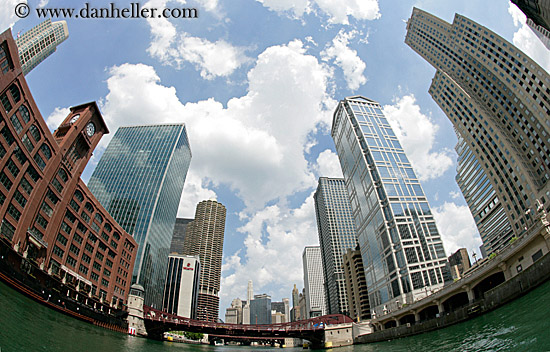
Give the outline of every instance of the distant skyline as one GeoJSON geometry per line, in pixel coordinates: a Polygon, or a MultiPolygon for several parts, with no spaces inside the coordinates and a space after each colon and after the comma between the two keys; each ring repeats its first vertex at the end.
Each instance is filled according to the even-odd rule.
{"type": "MultiPolygon", "coordinates": [[[[455,181],[456,155],[454,148],[457,141],[451,123],[427,93],[435,70],[404,43],[407,21],[414,5],[451,23],[456,12],[471,18],[517,45],[549,71],[550,53],[525,23],[525,15],[507,0],[477,1],[405,0],[401,1],[315,0],[276,2],[265,0],[235,0],[230,4],[216,0],[154,0],[154,7],[197,7],[200,15],[195,19],[127,19],[113,20],[57,18],[52,21],[66,20],[71,35],[57,50],[26,77],[37,104],[52,130],[67,115],[68,107],[91,101],[97,101],[111,133],[101,142],[82,177],[88,179],[108,142],[119,126],[175,122],[186,124],[193,155],[178,213],[179,217],[192,218],[197,202],[215,197],[227,207],[227,214],[219,307],[228,307],[233,298],[245,295],[248,280],[253,278],[256,291],[270,293],[275,301],[291,296],[293,284],[303,288],[301,254],[306,245],[319,245],[312,196],[319,176],[342,177],[329,131],[337,101],[343,97],[359,94],[380,102],[420,179],[432,209],[448,255],[460,247],[466,247],[471,254],[481,243],[473,220],[455,181]]],[[[18,0],[6,0],[0,6],[0,25],[3,29],[13,25],[12,32],[15,36],[42,22],[33,11],[28,18],[18,20],[13,12],[18,0]]],[[[29,6],[83,7],[84,2],[69,1],[28,0],[29,6]]],[[[110,1],[94,1],[93,6],[106,6],[110,1]]]]}

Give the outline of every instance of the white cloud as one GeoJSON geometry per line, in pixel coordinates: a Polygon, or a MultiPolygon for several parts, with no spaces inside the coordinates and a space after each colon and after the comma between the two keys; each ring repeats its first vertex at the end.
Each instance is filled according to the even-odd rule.
{"type": "Polygon", "coordinates": [[[314,206],[313,195],[310,195],[298,209],[289,209],[283,206],[277,205],[270,206],[247,218],[247,224],[237,230],[247,235],[244,242],[246,250],[246,259],[245,263],[234,255],[225,256],[224,272],[233,271],[230,275],[224,275],[221,284],[221,302],[220,307],[228,306],[231,300],[236,297],[244,297],[248,280],[253,280],[255,293],[261,293],[267,286],[279,288],[277,292],[266,292],[278,297],[289,297],[294,283],[303,288],[302,252],[306,245],[318,245],[318,239],[314,206]]]}
{"type": "Polygon", "coordinates": [[[178,217],[183,218],[194,218],[197,204],[202,201],[213,198],[217,199],[216,193],[208,188],[205,180],[201,176],[197,174],[193,167],[190,167],[185,182],[178,210],[178,217]]]}
{"type": "Polygon", "coordinates": [[[320,177],[332,177],[343,178],[341,167],[337,154],[328,149],[319,154],[316,162],[317,166],[318,173],[320,177]]]}
{"type": "MultiPolygon", "coordinates": [[[[251,60],[243,53],[245,49],[233,46],[227,42],[221,39],[215,42],[212,42],[203,38],[194,37],[185,32],[178,33],[176,27],[168,20],[164,18],[152,18],[147,20],[151,30],[152,40],[148,49],[148,53],[154,58],[158,59],[163,65],[170,65],[180,70],[186,62],[195,66],[200,72],[201,77],[209,80],[219,77],[226,77],[230,75],[238,68],[251,60]]],[[[161,0],[156,2],[150,1],[145,6],[161,8],[162,6],[166,6],[167,0],[161,0]]],[[[213,9],[218,5],[216,0],[203,2],[207,9],[213,9]]]]}
{"type": "Polygon", "coordinates": [[[363,35],[355,30],[346,33],[342,28],[332,41],[331,45],[328,45],[321,54],[323,60],[328,61],[333,60],[335,64],[343,70],[345,79],[350,90],[354,91],[358,89],[361,85],[365,84],[367,80],[363,73],[366,67],[366,65],[357,54],[357,51],[348,47],[350,41],[357,35],[363,35]]]}
{"type": "Polygon", "coordinates": [[[439,177],[453,165],[451,150],[445,149],[438,151],[433,151],[436,135],[439,127],[432,122],[430,118],[422,113],[419,106],[416,102],[414,95],[406,95],[399,99],[396,99],[394,105],[387,105],[383,107],[384,112],[403,147],[409,159],[413,165],[414,170],[420,180],[427,180],[439,177]]]}
{"type": "Polygon", "coordinates": [[[514,25],[519,28],[513,37],[513,44],[516,46],[540,65],[547,71],[550,72],[550,59],[549,50],[545,47],[537,36],[533,32],[526,23],[526,17],[520,9],[514,4],[510,2],[508,11],[512,17],[514,22],[514,25]]]}
{"type": "Polygon", "coordinates": [[[256,0],[269,9],[280,13],[289,14],[295,18],[300,18],[304,15],[316,11],[329,16],[329,22],[337,24],[349,24],[350,17],[360,20],[374,20],[381,16],[377,0],[300,0],[296,1],[290,0],[256,0]]]}
{"type": "Polygon", "coordinates": [[[442,238],[445,249],[448,255],[453,253],[460,248],[466,248],[470,254],[474,251],[480,256],[479,247],[482,243],[476,226],[469,209],[467,206],[459,206],[452,202],[446,202],[441,206],[436,208],[432,207],[432,211],[442,238]]]}
{"type": "Polygon", "coordinates": [[[455,191],[451,191],[449,194],[452,199],[456,199],[460,198],[461,194],[460,192],[455,191]]]}
{"type": "Polygon", "coordinates": [[[12,27],[19,19],[16,15],[15,12],[16,5],[23,3],[27,3],[26,0],[21,1],[19,0],[3,0],[0,6],[0,33],[7,29],[12,27]]]}
{"type": "Polygon", "coordinates": [[[70,108],[64,108],[56,107],[52,113],[46,118],[46,121],[47,125],[52,132],[56,130],[64,119],[68,116],[70,112],[70,108]]]}

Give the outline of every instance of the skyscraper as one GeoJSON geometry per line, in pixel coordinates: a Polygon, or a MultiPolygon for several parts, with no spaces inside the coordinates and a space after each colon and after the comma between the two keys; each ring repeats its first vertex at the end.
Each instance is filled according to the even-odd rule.
{"type": "Polygon", "coordinates": [[[458,142],[455,148],[458,154],[457,163],[457,170],[456,181],[463,194],[466,201],[471,211],[483,243],[481,249],[483,256],[487,256],[508,244],[514,234],[503,207],[490,181],[475,155],[468,146],[464,139],[457,132],[458,142]]]}
{"type": "Polygon", "coordinates": [[[141,284],[145,290],[145,304],[160,308],[162,303],[168,255],[178,207],[191,157],[191,153],[184,124],[166,124],[145,126],[123,127],[118,129],[101,158],[89,181],[88,186],[101,203],[128,233],[132,234],[139,245],[132,281],[141,284]]]}
{"type": "Polygon", "coordinates": [[[511,0],[531,21],[535,26],[545,29],[546,31],[550,31],[550,0],[511,0]]]}
{"type": "Polygon", "coordinates": [[[165,282],[162,310],[168,313],[193,319],[196,319],[197,298],[200,274],[200,261],[198,256],[188,256],[176,254],[170,254],[168,258],[168,267],[165,282]]]}
{"type": "Polygon", "coordinates": [[[174,227],[170,248],[170,253],[182,254],[184,249],[184,242],[187,226],[194,219],[178,218],[177,217],[174,227]]]}
{"type": "Polygon", "coordinates": [[[368,292],[362,260],[360,251],[357,246],[357,249],[349,249],[345,252],[343,263],[346,280],[346,289],[350,310],[349,316],[356,321],[362,321],[371,318],[369,301],[368,298],[368,292]]]}
{"type": "Polygon", "coordinates": [[[243,324],[250,324],[250,306],[251,302],[253,299],[253,284],[252,280],[248,280],[247,293],[247,299],[246,303],[243,308],[243,324]]]}
{"type": "Polygon", "coordinates": [[[304,280],[306,299],[306,305],[305,318],[310,318],[325,315],[326,311],[325,290],[323,278],[323,269],[320,246],[305,246],[302,257],[303,261],[304,280]]]}
{"type": "Polygon", "coordinates": [[[250,308],[250,324],[256,325],[259,324],[263,325],[266,324],[271,324],[272,320],[271,309],[271,296],[264,294],[254,295],[254,299],[251,301],[250,308]]]}
{"type": "Polygon", "coordinates": [[[16,39],[16,43],[18,50],[23,74],[27,74],[35,67],[49,56],[56,51],[57,46],[68,38],[69,34],[66,21],[51,22],[51,18],[34,27],[16,39]]]}
{"type": "Polygon", "coordinates": [[[184,254],[193,255],[199,255],[201,263],[201,274],[198,299],[197,312],[197,319],[205,321],[217,321],[219,308],[219,296],[224,235],[226,211],[225,206],[214,200],[206,200],[199,203],[196,208],[195,219],[188,224],[187,232],[184,242],[184,254]]]}
{"type": "Polygon", "coordinates": [[[354,221],[344,179],[320,177],[317,189],[314,195],[319,240],[322,258],[325,289],[326,305],[329,314],[349,314],[349,310],[346,292],[343,269],[343,256],[348,248],[356,248],[357,242],[354,221]]]}
{"type": "Polygon", "coordinates": [[[445,281],[450,278],[447,259],[441,239],[425,195],[413,169],[383,112],[379,103],[361,96],[347,97],[339,103],[334,114],[331,132],[342,168],[357,232],[357,237],[363,261],[371,311],[379,315],[404,303],[408,304],[442,287],[445,281]]]}
{"type": "Polygon", "coordinates": [[[549,210],[550,186],[549,127],[550,101],[550,75],[530,58],[504,39],[488,29],[463,16],[456,14],[452,25],[415,7],[407,25],[406,43],[437,69],[429,91],[433,98],[445,113],[476,158],[487,176],[507,216],[515,235],[520,236],[536,219],[536,205],[538,199],[549,210]]]}

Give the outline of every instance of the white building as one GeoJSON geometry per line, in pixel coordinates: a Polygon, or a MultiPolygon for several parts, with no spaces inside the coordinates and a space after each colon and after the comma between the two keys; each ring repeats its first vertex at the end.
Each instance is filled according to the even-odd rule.
{"type": "Polygon", "coordinates": [[[326,315],[325,293],[321,252],[320,246],[309,246],[304,248],[303,255],[303,270],[305,290],[306,309],[304,318],[308,319],[313,317],[326,315]]]}
{"type": "Polygon", "coordinates": [[[196,312],[198,291],[200,275],[200,260],[198,256],[194,256],[171,254],[168,258],[168,268],[165,282],[165,286],[163,298],[163,311],[183,317],[192,318],[196,318],[196,312]]]}

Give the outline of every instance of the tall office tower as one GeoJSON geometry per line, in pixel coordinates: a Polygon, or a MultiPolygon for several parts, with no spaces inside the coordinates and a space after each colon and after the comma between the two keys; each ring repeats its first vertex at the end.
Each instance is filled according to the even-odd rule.
{"type": "Polygon", "coordinates": [[[242,314],[243,310],[243,301],[238,298],[232,300],[232,302],[230,307],[226,309],[225,319],[225,323],[232,324],[241,324],[243,323],[242,318],[243,318],[242,314]]]}
{"type": "Polygon", "coordinates": [[[383,112],[379,103],[361,96],[347,97],[339,103],[334,114],[331,132],[343,172],[357,232],[357,238],[363,261],[371,311],[379,315],[404,303],[409,304],[439,288],[450,278],[447,259],[441,239],[425,195],[413,169],[383,112]]]}
{"type": "Polygon", "coordinates": [[[247,293],[247,299],[246,303],[243,307],[243,314],[242,312],[243,318],[243,324],[250,324],[250,306],[251,302],[253,299],[253,285],[252,280],[248,280],[247,293]]]}
{"type": "Polygon", "coordinates": [[[296,314],[298,309],[299,301],[299,291],[296,286],[296,284],[294,284],[294,287],[292,291],[292,306],[290,310],[290,315],[291,321],[296,321],[296,314]]]}
{"type": "Polygon", "coordinates": [[[162,307],[163,291],[169,252],[177,211],[191,157],[191,153],[184,124],[159,125],[124,127],[119,128],[110,142],[89,180],[88,187],[101,203],[128,233],[132,234],[139,244],[135,267],[133,272],[132,281],[141,284],[145,290],[145,304],[157,308],[162,307]]]}
{"type": "Polygon", "coordinates": [[[170,253],[182,254],[184,249],[184,242],[187,226],[193,219],[180,218],[176,218],[176,221],[174,227],[170,248],[170,253]]]}
{"type": "Polygon", "coordinates": [[[348,249],[344,255],[343,264],[346,281],[346,290],[348,298],[350,313],[350,317],[356,321],[363,321],[371,318],[369,301],[368,298],[368,292],[363,264],[360,251],[357,246],[356,250],[348,249]]]}
{"type": "Polygon", "coordinates": [[[550,211],[550,164],[548,135],[550,131],[548,116],[550,112],[550,75],[530,58],[511,44],[490,30],[461,15],[455,15],[453,25],[421,10],[415,8],[407,24],[407,33],[405,42],[437,69],[429,91],[433,98],[446,114],[479,162],[489,179],[516,235],[520,236],[536,219],[537,200],[541,201],[546,209],[550,211]]]}
{"type": "MultiPolygon", "coordinates": [[[[74,106],[55,132],[51,133],[32,96],[23,74],[17,55],[17,49],[10,30],[0,34],[0,248],[2,255],[2,274],[10,276],[15,275],[21,284],[32,282],[34,291],[52,292],[52,297],[60,293],[65,297],[79,301],[81,314],[88,315],[95,308],[105,312],[111,307],[121,309],[126,305],[131,283],[129,277],[135,261],[137,243],[109,214],[100,204],[85,185],[80,176],[102,136],[109,132],[98,107],[94,102],[74,106]]],[[[77,310],[75,305],[66,308],[77,310]]]]}
{"type": "Polygon", "coordinates": [[[189,256],[174,254],[170,254],[168,258],[168,267],[166,275],[162,309],[165,312],[183,317],[194,319],[196,318],[197,299],[200,274],[200,261],[198,256],[189,256]]]}
{"type": "Polygon", "coordinates": [[[460,248],[448,258],[450,266],[453,279],[460,279],[463,273],[471,267],[471,263],[469,257],[468,252],[466,248],[460,248]]]}
{"type": "Polygon", "coordinates": [[[456,182],[461,190],[473,216],[483,243],[481,247],[481,251],[484,256],[489,255],[508,244],[513,235],[512,227],[509,222],[502,204],[499,200],[497,195],[488,177],[475,155],[462,137],[457,132],[458,142],[455,148],[458,153],[456,182]]]}
{"type": "Polygon", "coordinates": [[[304,280],[306,300],[306,305],[305,318],[307,319],[319,316],[326,315],[326,309],[325,292],[323,277],[323,269],[320,246],[309,246],[304,248],[303,255],[303,262],[304,280]]]}
{"type": "Polygon", "coordinates": [[[343,255],[348,248],[356,248],[357,242],[354,221],[344,179],[320,177],[317,189],[314,195],[319,240],[322,258],[325,289],[326,305],[329,314],[349,314],[349,310],[345,286],[343,267],[343,255]]]}
{"type": "Polygon", "coordinates": [[[285,322],[289,322],[291,321],[290,316],[290,308],[289,299],[287,298],[283,298],[282,301],[284,304],[284,308],[285,322]]]}
{"type": "Polygon", "coordinates": [[[250,308],[250,324],[256,325],[260,324],[262,325],[267,324],[271,324],[272,319],[271,310],[271,296],[264,294],[254,295],[254,299],[251,301],[250,308]]]}
{"type": "Polygon", "coordinates": [[[532,20],[535,25],[542,27],[548,31],[550,31],[550,0],[511,0],[527,17],[527,18],[532,20]]]}
{"type": "Polygon", "coordinates": [[[68,28],[66,21],[51,22],[51,18],[34,27],[20,36],[15,40],[18,50],[22,69],[24,75],[28,74],[30,71],[49,56],[55,52],[58,45],[67,39],[69,35],[68,28]]]}
{"type": "Polygon", "coordinates": [[[219,308],[219,294],[221,274],[226,209],[224,205],[214,200],[206,200],[199,203],[196,208],[195,219],[189,223],[184,243],[184,254],[193,255],[199,255],[201,263],[201,275],[199,289],[197,315],[197,319],[205,321],[217,321],[219,308]]]}

